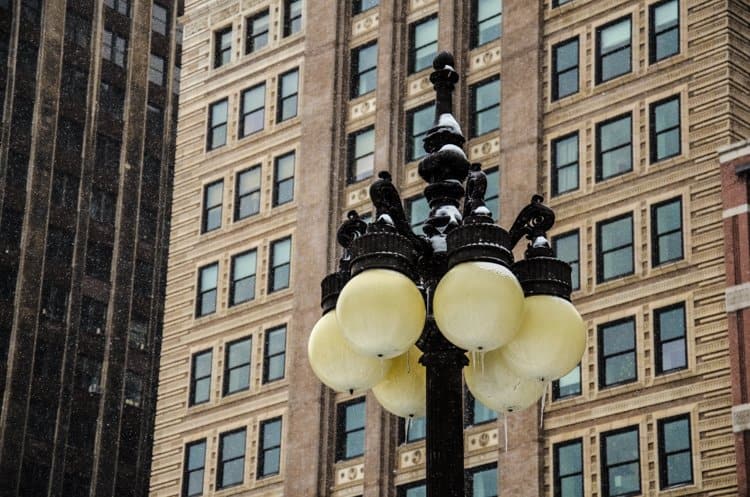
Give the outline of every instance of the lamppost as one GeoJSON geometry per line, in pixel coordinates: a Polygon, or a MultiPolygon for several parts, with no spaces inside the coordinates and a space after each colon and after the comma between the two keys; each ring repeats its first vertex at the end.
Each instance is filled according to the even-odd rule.
{"type": "Polygon", "coordinates": [[[585,323],[570,302],[570,265],[555,258],[546,234],[554,222],[554,214],[537,194],[521,212],[508,232],[495,224],[484,202],[487,180],[479,164],[470,164],[461,147],[465,140],[452,113],[452,92],[459,79],[452,54],[442,52],[435,58],[430,79],[436,91],[436,118],[423,143],[427,155],[419,164],[418,173],[428,183],[423,192],[431,208],[421,236],[413,233],[405,215],[401,199],[387,172],[381,172],[369,191],[376,210],[374,222],[367,224],[352,210],[337,232],[337,240],[344,249],[338,270],[322,280],[322,316],[309,336],[308,353],[312,368],[323,383],[340,392],[370,389],[384,408],[403,418],[426,415],[426,480],[428,497],[460,497],[464,494],[462,370],[471,393],[491,409],[506,413],[523,409],[539,401],[548,382],[566,374],[578,364],[585,348],[585,323]],[[529,240],[524,259],[514,263],[512,250],[523,237],[529,240]]]}

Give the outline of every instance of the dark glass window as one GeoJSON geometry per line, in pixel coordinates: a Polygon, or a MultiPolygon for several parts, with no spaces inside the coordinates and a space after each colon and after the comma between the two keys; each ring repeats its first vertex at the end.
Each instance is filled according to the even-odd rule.
{"type": "Polygon", "coordinates": [[[275,241],[271,244],[271,265],[269,273],[269,293],[287,288],[289,287],[290,275],[291,247],[291,236],[283,239],[275,241]]]}
{"type": "Polygon", "coordinates": [[[352,5],[353,3],[352,11],[353,15],[358,14],[378,6],[380,0],[353,0],[352,5]]]}
{"type": "Polygon", "coordinates": [[[250,376],[252,341],[250,336],[227,344],[226,349],[224,377],[223,394],[226,395],[245,390],[250,389],[250,376]]]}
{"type": "Polygon", "coordinates": [[[227,98],[210,105],[209,109],[208,136],[208,141],[207,146],[208,150],[212,150],[226,144],[227,136],[228,102],[227,98]]]}
{"type": "Polygon", "coordinates": [[[96,147],[96,167],[113,174],[119,174],[121,142],[110,138],[98,132],[97,136],[96,147]]]}
{"type": "Polygon", "coordinates": [[[501,85],[499,78],[495,77],[489,80],[481,82],[471,87],[471,136],[478,136],[499,129],[501,117],[500,99],[501,85]]]}
{"type": "Polygon", "coordinates": [[[65,38],[68,43],[72,44],[84,49],[88,49],[91,35],[91,19],[81,17],[76,13],[68,9],[66,13],[65,28],[65,38]]]}
{"type": "Polygon", "coordinates": [[[686,319],[684,302],[654,310],[655,359],[656,373],[662,374],[687,368],[686,335],[686,319]]]}
{"type": "Polygon", "coordinates": [[[668,0],[651,5],[649,9],[649,57],[650,63],[654,63],[660,60],[676,55],[680,50],[679,19],[679,5],[678,0],[668,0]]]}
{"type": "Polygon", "coordinates": [[[637,380],[635,321],[633,317],[627,318],[601,325],[598,329],[599,347],[599,386],[603,388],[631,382],[637,380]]]}
{"type": "Polygon", "coordinates": [[[294,181],[295,159],[295,152],[290,152],[275,159],[274,166],[273,206],[281,205],[292,201],[294,197],[294,181]]]}
{"type": "Polygon", "coordinates": [[[551,160],[552,164],[551,173],[552,190],[553,196],[579,189],[579,136],[577,131],[568,135],[553,140],[551,144],[551,160]]]}
{"type": "Polygon", "coordinates": [[[632,121],[631,114],[619,116],[596,125],[596,178],[599,181],[632,171],[632,121]]]}
{"type": "Polygon", "coordinates": [[[53,177],[52,205],[56,207],[69,208],[73,208],[76,206],[78,193],[79,178],[55,169],[53,177]]]}
{"type": "Polygon", "coordinates": [[[557,44],[552,47],[552,99],[553,101],[579,92],[579,39],[577,37],[557,44]]]}
{"type": "Polygon", "coordinates": [[[437,16],[432,16],[410,25],[409,38],[408,67],[410,73],[415,73],[432,66],[433,59],[437,53],[438,43],[438,20],[437,16]]]}
{"type": "Polygon", "coordinates": [[[245,451],[246,437],[246,429],[242,428],[231,432],[224,433],[220,435],[219,451],[216,487],[221,489],[240,484],[244,481],[245,451]]]}
{"type": "Polygon", "coordinates": [[[165,36],[167,35],[168,28],[169,22],[168,9],[165,7],[156,3],[152,3],[152,8],[151,29],[155,32],[165,36]]]}
{"type": "Polygon", "coordinates": [[[377,82],[377,56],[378,50],[376,41],[367,45],[356,48],[352,50],[351,59],[351,98],[355,98],[375,90],[377,82]]]}
{"type": "Polygon", "coordinates": [[[114,224],[115,218],[115,200],[113,195],[107,192],[100,190],[96,187],[92,187],[91,198],[89,208],[89,214],[92,220],[107,224],[114,224]]]}
{"type": "Polygon", "coordinates": [[[490,422],[497,420],[497,413],[493,410],[486,406],[472,395],[470,391],[466,390],[465,401],[465,424],[468,426],[472,426],[490,422]]]}
{"type": "Polygon", "coordinates": [[[205,439],[185,445],[185,458],[183,472],[183,489],[182,493],[183,497],[191,497],[198,496],[203,494],[203,488],[205,467],[206,445],[206,440],[205,439]]]}
{"type": "Polygon", "coordinates": [[[403,433],[399,433],[401,443],[411,443],[426,439],[426,417],[422,416],[422,417],[407,418],[403,419],[403,423],[402,427],[403,433]]]}
{"type": "Polygon", "coordinates": [[[498,168],[490,171],[485,171],[487,179],[487,189],[485,193],[485,202],[486,206],[490,211],[493,219],[498,219],[500,214],[499,211],[500,204],[499,203],[499,190],[500,174],[498,168]]]}
{"type": "Polygon", "coordinates": [[[423,148],[422,141],[430,128],[433,126],[434,114],[434,104],[432,103],[407,111],[406,119],[407,123],[407,150],[406,155],[407,161],[415,161],[426,155],[426,153],[423,148]]]}
{"type": "Polygon", "coordinates": [[[397,497],[425,497],[427,496],[425,483],[421,482],[418,483],[407,485],[397,487],[397,497]]]}
{"type": "Polygon", "coordinates": [[[124,104],[125,94],[124,90],[111,83],[104,81],[100,81],[100,108],[110,114],[114,119],[121,120],[123,119],[124,104]]]}
{"type": "Polygon", "coordinates": [[[130,0],[105,0],[105,5],[114,10],[125,16],[129,16],[130,8],[130,0]]]}
{"type": "Polygon", "coordinates": [[[91,334],[102,335],[106,329],[107,311],[107,304],[83,295],[81,306],[80,317],[80,327],[86,332],[91,334]]]}
{"type": "Polygon", "coordinates": [[[144,350],[148,342],[148,319],[139,315],[133,314],[131,317],[128,332],[128,344],[144,350]]]}
{"type": "Polygon", "coordinates": [[[693,484],[693,474],[690,420],[689,414],[658,420],[658,436],[659,444],[658,448],[659,462],[660,488],[664,489],[680,485],[693,484]]]}
{"type": "Polygon", "coordinates": [[[260,208],[261,168],[259,164],[241,172],[237,176],[235,207],[235,221],[245,218],[258,213],[260,208]]]}
{"type": "Polygon", "coordinates": [[[652,249],[652,265],[655,266],[683,258],[682,215],[682,204],[681,197],[680,197],[656,204],[651,207],[652,249]]]}
{"type": "Polygon", "coordinates": [[[651,152],[650,154],[652,163],[676,156],[681,153],[680,134],[680,98],[676,96],[651,104],[650,107],[650,144],[651,152]]]}
{"type": "Polygon", "coordinates": [[[239,133],[241,138],[264,129],[265,117],[265,84],[263,83],[246,90],[242,94],[240,128],[239,133]]]}
{"type": "Polygon", "coordinates": [[[558,7],[565,4],[569,3],[574,0],[553,0],[552,2],[552,6],[554,7],[558,7]]]}
{"type": "Polygon", "coordinates": [[[474,0],[472,11],[471,40],[471,47],[474,48],[499,38],[502,34],[502,0],[474,0]]]}
{"type": "Polygon", "coordinates": [[[246,48],[246,54],[248,54],[259,50],[268,45],[269,37],[269,13],[267,9],[247,19],[246,48]]]}
{"type": "Polygon", "coordinates": [[[552,242],[556,257],[563,261],[568,263],[571,267],[571,289],[576,290],[580,289],[580,244],[579,231],[575,230],[564,234],[559,235],[553,238],[552,242]]]}
{"type": "MultiPolygon", "coordinates": [[[[146,122],[147,128],[147,133],[154,137],[162,137],[164,126],[164,114],[162,108],[150,102],[147,105],[147,118],[146,122]]],[[[158,163],[159,159],[151,157],[147,157],[151,162],[155,161],[158,163]]],[[[144,165],[146,162],[146,157],[144,157],[144,165]]],[[[156,176],[158,179],[158,174],[156,176]]]]}
{"type": "Polygon", "coordinates": [[[163,57],[156,55],[152,53],[149,60],[149,68],[148,77],[149,81],[159,86],[164,86],[165,66],[165,61],[163,57]]]}
{"type": "Polygon", "coordinates": [[[302,0],[285,0],[284,7],[284,13],[283,36],[286,37],[296,33],[300,31],[302,27],[302,14],[303,4],[302,0]]]}
{"type": "Polygon", "coordinates": [[[634,273],[633,250],[633,226],[632,213],[617,218],[597,223],[597,280],[599,283],[634,273]]]}
{"type": "Polygon", "coordinates": [[[112,247],[106,244],[97,242],[89,242],[86,253],[86,263],[85,270],[86,274],[103,281],[109,281],[112,261],[112,247]]]}
{"type": "Polygon", "coordinates": [[[214,67],[217,68],[227,64],[231,61],[232,43],[232,27],[230,26],[226,28],[218,31],[214,33],[214,67]]]}
{"type": "Polygon", "coordinates": [[[143,381],[140,375],[128,369],[125,374],[124,384],[124,404],[135,407],[140,407],[142,402],[143,381]]]}
{"type": "Polygon", "coordinates": [[[280,470],[281,438],[282,419],[279,417],[261,422],[260,427],[260,439],[258,459],[258,469],[257,473],[258,477],[263,477],[278,474],[280,470]]]}
{"type": "Polygon", "coordinates": [[[197,317],[204,316],[216,312],[217,298],[218,263],[214,263],[199,269],[199,287],[197,299],[196,313],[197,317]]]}
{"type": "Polygon", "coordinates": [[[150,298],[152,293],[154,267],[151,263],[140,259],[135,261],[134,274],[134,280],[133,287],[135,291],[145,298],[150,298]]]}
{"type": "Polygon", "coordinates": [[[282,326],[268,330],[265,335],[263,375],[263,383],[267,383],[284,378],[285,374],[286,344],[286,326],[282,326]]]}
{"type": "Polygon", "coordinates": [[[596,29],[596,83],[601,83],[627,73],[631,72],[631,20],[629,16],[596,29]]]}
{"type": "Polygon", "coordinates": [[[209,349],[192,355],[191,372],[190,405],[195,405],[204,403],[210,400],[212,362],[212,350],[209,349]]]}
{"type": "Polygon", "coordinates": [[[108,60],[119,66],[124,68],[126,66],[127,58],[127,39],[105,28],[103,31],[102,57],[106,60],[108,60]]]}
{"type": "Polygon", "coordinates": [[[255,293],[256,269],[256,250],[251,250],[232,257],[232,279],[230,285],[230,306],[249,301],[254,299],[255,293]]]}
{"type": "Polygon", "coordinates": [[[578,439],[556,444],[553,446],[554,467],[554,497],[584,497],[583,456],[582,443],[582,439],[578,439]]]}
{"type": "Polygon", "coordinates": [[[223,191],[223,179],[204,186],[204,193],[202,231],[207,232],[217,229],[221,227],[222,219],[223,191]]]}
{"type": "Polygon", "coordinates": [[[602,472],[602,492],[604,497],[612,497],[641,494],[640,480],[639,441],[639,431],[637,427],[630,427],[624,429],[603,433],[601,437],[602,472]]]}
{"type": "Polygon", "coordinates": [[[364,455],[365,441],[365,434],[366,406],[364,397],[354,401],[338,405],[337,414],[337,433],[336,456],[337,461],[350,459],[364,455]]]}
{"type": "Polygon", "coordinates": [[[554,380],[552,386],[552,396],[553,400],[557,400],[576,396],[581,394],[581,367],[579,363],[574,369],[557,380],[554,380]]]}
{"type": "Polygon", "coordinates": [[[422,227],[427,219],[430,211],[429,205],[427,200],[423,195],[412,199],[407,199],[406,204],[407,219],[409,220],[411,228],[414,232],[419,233],[418,228],[422,227]]]}
{"type": "Polygon", "coordinates": [[[469,488],[468,497],[498,497],[498,475],[497,466],[493,464],[494,465],[484,466],[467,470],[467,484],[469,488]]]}
{"type": "Polygon", "coordinates": [[[375,135],[374,127],[369,127],[349,135],[349,153],[348,182],[353,183],[363,180],[372,176],[374,169],[374,157],[375,135]]]}
{"type": "Polygon", "coordinates": [[[297,115],[298,89],[298,78],[299,72],[297,68],[280,76],[279,77],[277,123],[294,117],[297,115]]]}

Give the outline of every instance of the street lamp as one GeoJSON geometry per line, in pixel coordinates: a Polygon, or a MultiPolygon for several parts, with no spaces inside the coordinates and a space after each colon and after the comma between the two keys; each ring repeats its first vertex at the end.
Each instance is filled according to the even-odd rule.
{"type": "Polygon", "coordinates": [[[370,389],[384,408],[400,417],[426,416],[427,497],[463,496],[463,434],[462,369],[470,392],[488,407],[503,413],[518,411],[538,402],[548,382],[566,374],[579,363],[585,347],[585,325],[570,301],[570,265],[555,258],[546,234],[554,222],[554,214],[537,194],[521,212],[508,232],[495,224],[483,199],[488,181],[479,164],[470,164],[461,147],[465,140],[452,113],[452,92],[459,79],[452,54],[442,52],[435,58],[430,79],[436,91],[436,118],[423,143],[427,155],[419,164],[418,173],[428,184],[423,191],[431,209],[421,236],[413,233],[405,215],[401,199],[387,172],[381,172],[369,191],[376,210],[374,222],[367,224],[352,210],[337,232],[337,241],[344,248],[338,271],[322,280],[323,315],[311,333],[308,348],[310,364],[323,383],[340,392],[370,389]],[[530,240],[523,260],[514,262],[512,250],[523,237],[530,240]]]}

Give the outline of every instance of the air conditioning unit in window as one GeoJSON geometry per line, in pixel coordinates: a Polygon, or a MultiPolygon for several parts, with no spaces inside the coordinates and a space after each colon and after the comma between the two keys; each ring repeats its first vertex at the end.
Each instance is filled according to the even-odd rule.
{"type": "Polygon", "coordinates": [[[102,329],[99,327],[98,326],[95,330],[96,335],[101,335],[102,333],[102,329]]]}
{"type": "Polygon", "coordinates": [[[139,343],[138,347],[141,351],[145,350],[145,343],[139,343]]]}
{"type": "Polygon", "coordinates": [[[91,383],[88,388],[88,392],[91,394],[100,394],[103,392],[99,383],[91,383]]]}

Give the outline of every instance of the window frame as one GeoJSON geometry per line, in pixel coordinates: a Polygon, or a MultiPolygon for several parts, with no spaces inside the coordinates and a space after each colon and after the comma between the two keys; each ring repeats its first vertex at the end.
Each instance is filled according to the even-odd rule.
{"type": "Polygon", "coordinates": [[[159,86],[165,86],[165,73],[166,59],[152,52],[149,58],[148,81],[159,86]],[[155,67],[153,63],[156,61],[160,61],[161,65],[161,68],[155,67]]]}
{"type": "Polygon", "coordinates": [[[272,199],[272,207],[276,207],[294,202],[295,194],[294,196],[296,165],[296,151],[292,149],[292,151],[285,153],[274,158],[274,169],[272,199]],[[292,175],[279,179],[279,166],[282,160],[289,158],[290,156],[292,159],[292,175]],[[279,192],[282,185],[291,181],[292,185],[291,190],[291,197],[280,202],[279,199],[279,192]]]}
{"type": "Polygon", "coordinates": [[[638,424],[601,433],[600,438],[601,470],[601,491],[602,497],[624,497],[637,495],[641,494],[642,486],[641,457],[640,444],[640,430],[638,424]],[[609,471],[610,467],[607,460],[606,440],[609,437],[632,431],[636,433],[636,451],[638,455],[638,459],[618,463],[612,466],[620,466],[637,462],[638,470],[638,489],[637,491],[613,495],[610,493],[609,478],[609,471]]]}
{"type": "Polygon", "coordinates": [[[465,388],[464,393],[464,427],[467,428],[469,427],[486,425],[490,423],[497,422],[499,418],[499,414],[494,410],[485,405],[478,399],[474,396],[468,388],[465,388]],[[490,418],[478,420],[476,419],[477,411],[477,403],[495,415],[490,418]]]}
{"type": "Polygon", "coordinates": [[[277,87],[277,103],[276,122],[280,123],[297,117],[299,110],[299,86],[300,88],[299,68],[297,67],[279,75],[277,87]],[[296,74],[296,84],[294,92],[289,94],[284,94],[283,89],[284,79],[292,74],[296,74]],[[293,115],[284,116],[284,103],[293,98],[295,102],[295,109],[293,115]]]}
{"type": "Polygon", "coordinates": [[[406,162],[412,162],[417,161],[426,156],[428,154],[423,151],[417,155],[415,155],[416,150],[413,150],[415,140],[425,137],[434,124],[434,116],[433,114],[432,124],[424,131],[414,135],[414,123],[416,114],[424,110],[432,109],[434,115],[435,102],[433,101],[422,105],[406,110],[406,124],[407,136],[405,137],[406,141],[406,162]]]}
{"type": "Polygon", "coordinates": [[[375,132],[375,126],[371,125],[353,132],[348,135],[348,153],[347,184],[353,184],[371,178],[374,174],[375,132]],[[357,151],[357,141],[363,134],[372,133],[372,139],[373,145],[372,150],[359,156],[356,155],[357,151]],[[373,165],[369,172],[360,176],[356,174],[358,161],[367,157],[372,157],[373,165]]]}
{"type": "Polygon", "coordinates": [[[377,39],[356,47],[351,50],[351,66],[350,89],[350,98],[355,99],[373,92],[377,90],[377,63],[378,43],[377,39]],[[362,70],[360,58],[362,52],[375,46],[375,63],[362,70]],[[375,86],[371,89],[360,93],[360,84],[363,77],[371,72],[375,72],[375,86]]]}
{"type": "Polygon", "coordinates": [[[264,347],[262,383],[266,384],[285,379],[286,369],[286,348],[287,328],[286,324],[267,329],[264,334],[264,347]],[[270,340],[271,334],[279,333],[283,333],[284,347],[280,352],[269,353],[270,340]],[[281,357],[281,365],[282,371],[280,376],[276,377],[270,377],[270,367],[271,360],[275,359],[281,357]]]}
{"type": "Polygon", "coordinates": [[[552,196],[559,196],[571,192],[580,190],[580,132],[577,130],[552,139],[550,143],[550,159],[551,169],[550,173],[551,179],[551,188],[552,196]],[[575,137],[576,145],[576,158],[574,162],[569,162],[562,165],[558,163],[558,156],[557,145],[574,137],[575,137]],[[576,175],[576,179],[575,186],[564,190],[560,190],[559,179],[560,170],[575,167],[576,175]]]}
{"type": "Polygon", "coordinates": [[[168,8],[161,4],[157,2],[152,2],[151,23],[151,31],[164,36],[167,36],[169,29],[169,15],[170,13],[168,8]],[[157,7],[164,12],[164,18],[163,20],[155,16],[154,12],[157,7]],[[163,25],[164,29],[163,30],[154,29],[156,24],[163,25]]]}
{"type": "Polygon", "coordinates": [[[580,271],[581,261],[581,242],[580,229],[578,228],[556,235],[552,237],[552,248],[555,254],[555,257],[558,257],[558,250],[557,246],[560,240],[574,236],[576,237],[577,254],[578,258],[572,261],[561,259],[562,260],[571,266],[571,290],[576,291],[581,289],[580,281],[581,279],[580,271]],[[577,277],[577,284],[573,280],[572,276],[574,273],[573,267],[575,264],[577,277]]]}
{"type": "Polygon", "coordinates": [[[684,235],[683,210],[682,195],[650,205],[651,223],[651,261],[652,267],[657,267],[666,264],[684,259],[684,235]],[[660,208],[667,207],[674,203],[678,203],[679,221],[679,228],[660,233],[658,223],[658,212],[660,208]],[[680,255],[669,259],[661,260],[659,256],[660,242],[661,238],[677,233],[680,234],[680,255]]]}
{"type": "Polygon", "coordinates": [[[304,5],[303,0],[285,0],[283,7],[283,38],[291,36],[302,31],[303,23],[303,13],[304,5]],[[299,15],[292,17],[291,12],[293,3],[299,3],[300,5],[299,15]],[[299,25],[295,30],[295,21],[299,20],[299,25]]]}
{"type": "Polygon", "coordinates": [[[653,102],[649,104],[649,152],[650,165],[660,162],[682,155],[682,128],[681,130],[682,120],[681,111],[682,107],[681,96],[677,94],[653,102]],[[677,101],[677,123],[665,129],[657,131],[656,129],[657,113],[658,107],[672,103],[673,101],[677,101]],[[658,139],[660,135],[669,133],[675,130],[677,131],[677,151],[671,154],[663,156],[658,156],[658,139]]]}
{"type": "Polygon", "coordinates": [[[499,497],[499,484],[500,482],[498,472],[498,463],[491,463],[478,466],[470,467],[465,469],[465,477],[466,497],[473,497],[475,489],[474,487],[476,476],[479,473],[490,471],[495,471],[496,488],[495,486],[496,493],[493,497],[499,497]]]}
{"type": "Polygon", "coordinates": [[[269,248],[270,255],[269,260],[268,287],[268,294],[290,288],[291,284],[291,267],[292,245],[292,238],[291,235],[272,241],[269,248]],[[277,246],[287,241],[289,242],[289,252],[287,256],[289,260],[285,263],[281,264],[278,266],[274,266],[275,251],[277,246]],[[280,287],[275,286],[276,271],[283,266],[288,266],[289,268],[286,286],[280,287]]]}
{"type": "Polygon", "coordinates": [[[437,14],[430,14],[409,24],[408,49],[408,56],[407,61],[408,75],[415,74],[431,67],[431,63],[422,67],[417,68],[417,52],[431,45],[435,44],[435,55],[437,55],[439,46],[439,20],[437,14]],[[418,28],[432,21],[437,22],[436,35],[435,40],[416,47],[416,36],[418,28]]]}
{"type": "Polygon", "coordinates": [[[233,25],[229,25],[213,31],[214,51],[212,68],[216,69],[230,64],[232,60],[232,41],[233,25]],[[228,46],[224,46],[225,40],[224,36],[229,34],[229,41],[228,46]],[[229,55],[228,60],[224,61],[224,57],[227,52],[229,55]]]}
{"type": "Polygon", "coordinates": [[[231,307],[255,300],[257,281],[257,257],[258,259],[257,249],[253,248],[236,254],[231,257],[231,266],[229,296],[229,307],[231,307]],[[238,258],[249,256],[252,255],[255,261],[255,262],[252,274],[238,278],[236,274],[238,258]],[[236,300],[236,293],[237,283],[252,279],[252,293],[250,297],[243,300],[236,300]]]}
{"type": "Polygon", "coordinates": [[[579,36],[575,36],[554,44],[551,48],[551,101],[557,101],[566,97],[577,94],[580,90],[580,41],[579,36]],[[573,43],[576,43],[576,64],[562,70],[558,70],[557,63],[559,58],[557,51],[573,43]],[[561,76],[575,70],[576,76],[575,80],[576,84],[575,90],[561,95],[560,92],[560,81],[561,76]]]}
{"type": "Polygon", "coordinates": [[[677,55],[681,52],[680,19],[680,5],[679,0],[663,0],[649,5],[649,23],[648,40],[649,64],[653,64],[677,55]],[[655,17],[656,9],[669,3],[674,1],[677,5],[677,17],[676,24],[670,26],[657,32],[655,21],[655,17]],[[676,33],[676,51],[657,58],[657,40],[659,36],[674,30],[676,33]]]}
{"type": "Polygon", "coordinates": [[[213,363],[213,348],[208,348],[191,354],[190,388],[189,393],[189,402],[188,404],[190,407],[210,403],[211,397],[213,363]],[[197,362],[200,357],[208,355],[209,367],[208,374],[200,377],[196,376],[197,362]],[[208,379],[208,394],[205,400],[196,401],[195,395],[196,395],[197,384],[201,381],[208,379]]]}
{"type": "Polygon", "coordinates": [[[595,124],[595,149],[596,153],[595,162],[595,180],[597,183],[632,172],[634,167],[633,128],[633,119],[632,112],[627,112],[602,121],[595,124]],[[630,130],[630,137],[629,142],[612,147],[602,151],[602,128],[614,123],[626,119],[630,120],[629,132],[630,130]],[[630,164],[628,169],[605,176],[604,175],[603,155],[622,148],[626,146],[630,148],[630,164]]]}
{"type": "Polygon", "coordinates": [[[634,215],[632,211],[614,217],[596,222],[596,263],[597,283],[604,283],[635,274],[635,240],[634,215]],[[606,253],[602,249],[602,232],[605,225],[612,224],[626,218],[630,218],[630,243],[608,249],[606,253]],[[604,277],[604,256],[609,253],[621,250],[629,246],[631,253],[631,271],[614,275],[607,278],[604,277]]]}
{"type": "Polygon", "coordinates": [[[260,211],[262,196],[261,192],[262,188],[262,174],[261,164],[256,164],[246,169],[240,171],[236,174],[235,185],[234,218],[234,222],[235,222],[257,215],[260,211]],[[244,174],[251,174],[257,171],[258,181],[258,188],[243,193],[241,190],[241,179],[244,174]],[[258,209],[244,216],[241,216],[241,211],[242,201],[246,198],[251,197],[257,193],[258,199],[258,209]]]}
{"type": "Polygon", "coordinates": [[[283,420],[281,415],[276,417],[262,420],[260,423],[258,432],[259,436],[256,479],[266,478],[267,477],[276,475],[281,473],[281,451],[283,439],[283,420]],[[279,438],[278,445],[274,445],[269,447],[265,446],[265,431],[266,426],[278,422],[279,424],[279,438]],[[267,453],[277,449],[278,449],[278,458],[277,463],[278,467],[278,471],[274,472],[265,472],[266,457],[267,453]]]}
{"type": "Polygon", "coordinates": [[[627,316],[615,320],[602,323],[597,326],[597,351],[598,373],[598,379],[597,383],[599,390],[607,389],[638,382],[638,348],[637,325],[635,316],[627,316]],[[632,337],[633,345],[632,349],[626,349],[613,353],[605,354],[604,331],[609,328],[613,328],[627,323],[632,323],[632,337]],[[607,373],[607,362],[610,358],[623,356],[632,355],[633,360],[632,373],[632,377],[616,381],[612,383],[607,383],[606,375],[607,373]]]}
{"type": "Polygon", "coordinates": [[[205,483],[205,472],[207,448],[207,439],[203,438],[185,444],[183,461],[182,482],[182,486],[181,497],[194,497],[203,495],[205,483]],[[193,447],[200,446],[198,445],[203,445],[203,460],[202,465],[198,468],[189,468],[190,451],[193,447]],[[190,474],[197,471],[202,471],[200,493],[189,493],[190,474]]]}
{"type": "Polygon", "coordinates": [[[223,178],[206,184],[203,187],[203,200],[202,211],[201,234],[208,233],[219,229],[222,227],[223,205],[223,195],[224,191],[223,184],[223,178]],[[221,185],[220,199],[218,203],[209,205],[209,191],[212,187],[216,187],[217,185],[221,185]],[[208,223],[210,215],[218,208],[219,215],[219,223],[217,226],[209,228],[208,223]]]}
{"type": "Polygon", "coordinates": [[[196,305],[196,318],[199,318],[215,314],[218,308],[218,276],[219,264],[218,261],[210,263],[198,268],[198,275],[196,305]],[[203,289],[201,284],[203,271],[215,266],[217,275],[216,280],[214,283],[214,287],[207,289],[203,289]],[[201,315],[201,310],[203,302],[204,296],[212,291],[214,294],[214,310],[201,315]]]}
{"type": "Polygon", "coordinates": [[[470,49],[474,49],[483,46],[501,38],[503,33],[503,26],[502,22],[503,18],[503,7],[502,0],[490,0],[500,3],[500,12],[483,19],[479,19],[479,5],[482,0],[473,0],[471,7],[470,41],[470,49]],[[500,18],[499,25],[500,27],[498,36],[484,41],[480,42],[481,25],[487,22],[498,17],[500,18]]]}
{"type": "Polygon", "coordinates": [[[226,397],[241,392],[250,390],[252,381],[252,348],[253,344],[252,336],[245,336],[226,343],[224,357],[224,363],[222,391],[222,397],[226,397]],[[233,347],[241,346],[246,343],[250,352],[247,358],[247,362],[242,362],[235,364],[230,364],[230,358],[233,347]],[[230,389],[230,379],[233,372],[247,367],[247,385],[240,388],[230,389]]]}
{"type": "Polygon", "coordinates": [[[359,14],[370,10],[375,8],[379,6],[379,0],[375,4],[363,9],[363,0],[353,0],[352,5],[352,16],[355,16],[359,14]]]}
{"type": "Polygon", "coordinates": [[[659,488],[663,490],[681,487],[691,485],[695,482],[693,458],[692,427],[691,417],[689,413],[683,414],[657,420],[657,428],[659,476],[659,488]],[[688,448],[666,453],[665,425],[671,423],[687,421],[687,436],[688,448]],[[690,454],[690,480],[673,483],[668,482],[669,474],[669,460],[670,456],[682,454],[686,452],[690,454]]]}
{"type": "Polygon", "coordinates": [[[220,433],[219,438],[219,444],[217,454],[216,477],[216,489],[221,490],[238,486],[243,484],[245,480],[245,470],[247,455],[247,428],[243,427],[220,433]],[[230,459],[224,460],[223,450],[226,437],[239,434],[243,432],[243,447],[242,456],[234,457],[230,459]],[[242,459],[242,477],[240,481],[224,485],[222,481],[224,475],[225,465],[232,462],[242,459]]]}
{"type": "Polygon", "coordinates": [[[245,55],[259,51],[268,46],[270,41],[270,12],[268,8],[257,12],[254,14],[246,18],[245,45],[245,55]],[[266,27],[265,31],[254,32],[254,23],[264,17],[267,17],[266,27]],[[266,42],[260,46],[256,46],[255,40],[263,36],[266,35],[266,42]]]}
{"type": "Polygon", "coordinates": [[[229,101],[228,97],[209,104],[208,109],[208,122],[207,143],[206,147],[208,152],[225,146],[228,142],[229,101]],[[224,121],[217,123],[219,124],[213,122],[213,113],[215,107],[224,104],[226,107],[224,121]],[[220,144],[214,144],[213,141],[215,131],[223,126],[225,128],[224,133],[224,142],[220,144]]]}
{"type": "Polygon", "coordinates": [[[687,332],[687,311],[685,302],[680,302],[657,308],[653,310],[654,342],[654,347],[655,351],[654,358],[655,372],[657,376],[664,375],[683,370],[688,369],[688,355],[687,351],[688,347],[687,332]],[[678,309],[682,310],[682,325],[683,323],[682,334],[678,337],[670,338],[662,341],[661,318],[662,314],[673,311],[678,309]],[[679,367],[675,367],[665,370],[663,366],[663,346],[668,343],[679,341],[680,340],[684,341],[684,365],[679,367]]]}
{"type": "Polygon", "coordinates": [[[579,362],[572,370],[561,377],[552,381],[552,390],[551,395],[553,401],[559,401],[580,396],[582,393],[582,382],[581,363],[579,362]],[[560,386],[560,380],[574,373],[577,372],[578,380],[578,389],[574,392],[561,395],[560,386]]]}
{"type": "Polygon", "coordinates": [[[240,93],[240,110],[238,136],[241,139],[254,134],[262,132],[265,128],[265,124],[266,86],[265,82],[261,82],[246,89],[240,93]],[[246,96],[252,92],[259,90],[262,86],[262,102],[260,106],[251,108],[249,110],[245,108],[246,96]],[[249,132],[245,128],[245,118],[259,112],[261,116],[261,127],[249,132]]]}
{"type": "Polygon", "coordinates": [[[584,497],[586,488],[585,485],[583,457],[583,438],[577,438],[553,444],[553,497],[569,497],[562,494],[562,480],[577,476],[580,478],[582,493],[580,497],[584,497]],[[570,473],[562,475],[560,472],[560,450],[578,444],[581,456],[580,465],[580,472],[570,473]]]}
{"type": "Polygon", "coordinates": [[[345,402],[338,403],[336,407],[336,431],[335,460],[336,462],[352,460],[363,456],[365,452],[366,432],[366,398],[362,396],[345,402]],[[348,409],[362,404],[363,415],[361,420],[361,424],[350,430],[347,429],[348,419],[348,409]],[[361,452],[348,456],[350,437],[362,432],[363,443],[361,452]]]}
{"type": "Polygon", "coordinates": [[[611,21],[595,28],[595,84],[598,85],[617,78],[626,74],[632,73],[633,67],[633,53],[632,49],[633,43],[633,28],[632,15],[627,15],[611,21]],[[602,34],[606,29],[611,28],[621,23],[627,21],[630,29],[629,42],[626,46],[616,48],[605,53],[602,52],[602,46],[601,42],[602,34]],[[621,72],[607,78],[603,80],[602,69],[602,62],[605,57],[610,56],[626,49],[631,53],[628,59],[628,67],[627,71],[621,72]]]}
{"type": "Polygon", "coordinates": [[[488,134],[501,128],[502,113],[501,112],[502,96],[501,98],[502,87],[501,80],[499,75],[494,75],[470,86],[469,100],[471,105],[469,107],[471,116],[470,123],[470,137],[474,138],[488,134]],[[478,102],[477,93],[483,87],[493,84],[497,81],[498,87],[497,103],[481,108],[477,108],[478,102]],[[487,112],[491,112],[496,107],[498,114],[498,121],[496,127],[484,130],[480,134],[479,129],[479,116],[487,112]]]}

